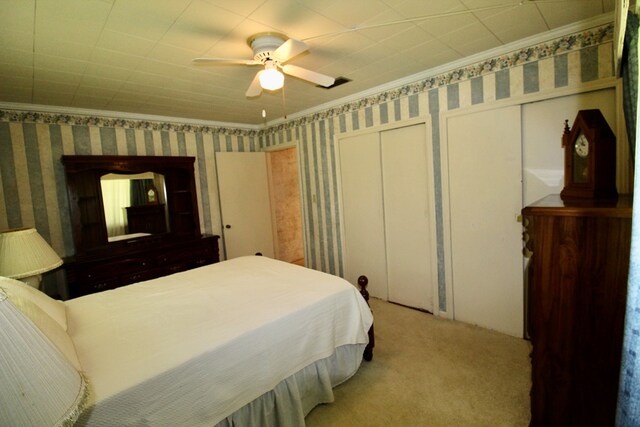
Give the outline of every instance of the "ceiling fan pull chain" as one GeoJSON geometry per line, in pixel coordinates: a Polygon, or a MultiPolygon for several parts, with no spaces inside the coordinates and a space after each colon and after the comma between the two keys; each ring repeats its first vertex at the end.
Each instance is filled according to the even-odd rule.
{"type": "Polygon", "coordinates": [[[282,97],[283,111],[283,115],[284,119],[287,119],[286,107],[285,96],[285,89],[283,85],[282,90],[282,97]]]}

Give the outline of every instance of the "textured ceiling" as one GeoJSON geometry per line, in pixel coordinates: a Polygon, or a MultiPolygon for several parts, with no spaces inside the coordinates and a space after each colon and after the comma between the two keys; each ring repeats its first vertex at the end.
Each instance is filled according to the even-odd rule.
{"type": "Polygon", "coordinates": [[[265,109],[270,120],[317,106],[512,42],[575,22],[614,11],[614,0],[525,1],[515,0],[115,0],[0,0],[0,102],[37,104],[248,124],[262,124],[261,111],[265,109]],[[306,42],[311,49],[288,62],[336,77],[343,76],[353,81],[329,90],[292,77],[286,77],[284,91],[266,92],[255,98],[245,98],[245,91],[259,68],[239,65],[197,66],[190,61],[197,56],[252,58],[246,39],[259,32],[278,32],[306,42]]]}

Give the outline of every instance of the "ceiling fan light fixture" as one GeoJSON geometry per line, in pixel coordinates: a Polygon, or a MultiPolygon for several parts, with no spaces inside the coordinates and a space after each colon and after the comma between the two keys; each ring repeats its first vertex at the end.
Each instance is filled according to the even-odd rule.
{"type": "Polygon", "coordinates": [[[276,90],[282,88],[284,83],[284,75],[278,70],[274,68],[269,68],[271,69],[266,69],[260,72],[259,78],[261,87],[267,90],[276,90]]]}

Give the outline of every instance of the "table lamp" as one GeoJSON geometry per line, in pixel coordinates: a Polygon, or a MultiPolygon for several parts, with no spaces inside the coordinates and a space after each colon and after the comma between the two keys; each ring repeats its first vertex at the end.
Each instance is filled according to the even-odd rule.
{"type": "Polygon", "coordinates": [[[21,312],[9,299],[4,291],[0,286],[0,347],[2,356],[0,360],[0,425],[7,426],[71,426],[78,418],[87,403],[88,395],[88,387],[84,378],[45,336],[30,319],[21,312]]]}
{"type": "Polygon", "coordinates": [[[19,229],[12,229],[0,232],[0,276],[2,276],[20,280],[39,290],[41,279],[41,274],[54,269],[61,265],[63,262],[57,254],[34,228],[21,228],[19,229]]]}

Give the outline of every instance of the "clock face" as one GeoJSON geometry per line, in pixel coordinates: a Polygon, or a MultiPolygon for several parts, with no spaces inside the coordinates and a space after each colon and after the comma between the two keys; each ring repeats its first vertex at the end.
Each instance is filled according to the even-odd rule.
{"type": "Polygon", "coordinates": [[[588,157],[589,153],[589,143],[584,134],[580,133],[577,138],[574,145],[573,164],[573,181],[576,183],[584,184],[588,183],[589,179],[588,157]]]}
{"type": "Polygon", "coordinates": [[[575,151],[578,156],[583,157],[583,158],[588,156],[589,152],[589,144],[587,139],[584,134],[580,134],[577,139],[575,143],[575,151]]]}

